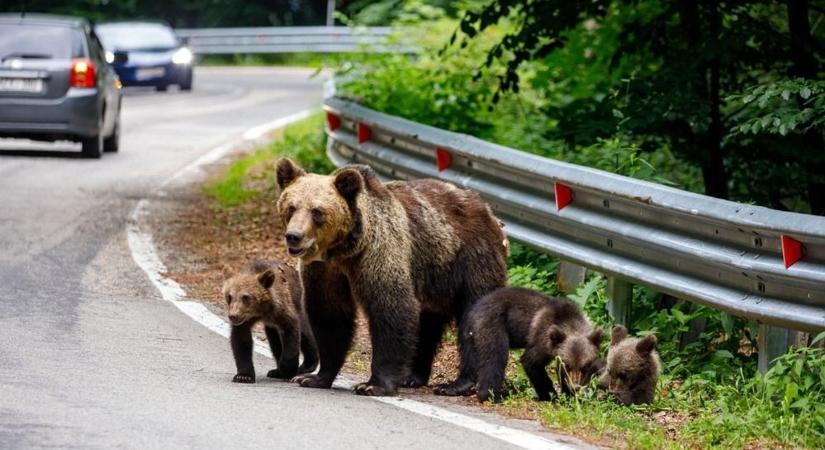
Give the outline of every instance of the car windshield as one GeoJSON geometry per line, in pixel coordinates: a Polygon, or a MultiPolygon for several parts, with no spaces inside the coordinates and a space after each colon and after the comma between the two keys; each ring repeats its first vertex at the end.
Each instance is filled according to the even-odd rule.
{"type": "Polygon", "coordinates": [[[64,26],[40,25],[21,23],[0,23],[0,60],[5,61],[11,59],[68,59],[83,55],[81,34],[79,30],[64,26]]]}
{"type": "Polygon", "coordinates": [[[137,24],[108,24],[98,25],[95,29],[105,48],[110,51],[119,50],[133,51],[134,50],[162,50],[174,48],[179,44],[173,32],[168,27],[158,24],[137,24]]]}

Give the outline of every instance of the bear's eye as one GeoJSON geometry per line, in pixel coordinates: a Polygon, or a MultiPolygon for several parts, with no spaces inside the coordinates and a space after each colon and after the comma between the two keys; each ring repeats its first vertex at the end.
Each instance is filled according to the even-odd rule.
{"type": "Polygon", "coordinates": [[[230,294],[226,294],[225,299],[226,297],[226,301],[228,304],[231,303],[232,299],[232,295],[230,294]]]}
{"type": "Polygon", "coordinates": [[[317,224],[319,225],[323,224],[325,218],[325,214],[322,210],[317,208],[313,208],[311,212],[313,221],[317,224]]]}
{"type": "Polygon", "coordinates": [[[296,209],[294,206],[290,205],[287,210],[287,217],[288,219],[292,217],[294,214],[296,210],[296,209]]]}
{"type": "Polygon", "coordinates": [[[246,294],[241,297],[241,299],[242,303],[246,306],[248,306],[251,302],[252,300],[250,295],[246,295],[246,294]]]}

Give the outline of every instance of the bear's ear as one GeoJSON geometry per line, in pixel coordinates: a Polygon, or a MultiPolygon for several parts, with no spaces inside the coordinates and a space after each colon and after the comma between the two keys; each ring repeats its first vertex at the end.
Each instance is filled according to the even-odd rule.
{"type": "Polygon", "coordinates": [[[274,272],[270,269],[258,274],[258,280],[260,284],[263,288],[267,289],[271,288],[275,281],[275,276],[274,272]]]}
{"type": "Polygon", "coordinates": [[[285,157],[279,159],[276,164],[276,175],[278,186],[282,190],[288,186],[298,178],[302,176],[306,173],[301,167],[296,164],[290,159],[285,157]]]}
{"type": "Polygon", "coordinates": [[[565,341],[566,335],[558,326],[553,325],[548,329],[548,334],[551,341],[554,345],[558,345],[565,341]]]}
{"type": "Polygon", "coordinates": [[[363,188],[363,178],[357,169],[351,167],[347,167],[340,170],[335,174],[334,185],[339,194],[347,200],[353,200],[363,188]]]}
{"type": "Polygon", "coordinates": [[[640,355],[645,356],[650,354],[655,348],[657,342],[657,338],[653,335],[648,335],[639,341],[636,345],[636,350],[640,355]]]}
{"type": "Polygon", "coordinates": [[[613,328],[611,338],[610,346],[614,346],[626,338],[628,331],[623,325],[618,325],[613,328]]]}
{"type": "Polygon", "coordinates": [[[588,339],[594,346],[599,347],[604,336],[604,333],[602,329],[598,328],[596,328],[588,335],[588,339]]]}

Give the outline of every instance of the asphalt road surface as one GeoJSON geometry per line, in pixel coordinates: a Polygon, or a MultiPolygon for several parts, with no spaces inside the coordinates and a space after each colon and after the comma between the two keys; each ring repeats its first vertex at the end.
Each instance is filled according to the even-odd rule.
{"type": "Polygon", "coordinates": [[[230,383],[234,368],[227,340],[201,326],[164,301],[132,259],[126,237],[125,225],[138,200],[151,195],[170,175],[213,148],[249,128],[321,104],[321,81],[307,78],[311,71],[291,69],[198,69],[193,93],[130,91],[124,97],[121,152],[105,155],[101,161],[73,157],[78,148],[64,145],[35,145],[18,141],[0,141],[0,448],[62,447],[101,448],[277,448],[500,448],[508,445],[489,436],[339,390],[312,390],[261,378],[272,363],[257,355],[259,382],[253,386],[230,383]]]}

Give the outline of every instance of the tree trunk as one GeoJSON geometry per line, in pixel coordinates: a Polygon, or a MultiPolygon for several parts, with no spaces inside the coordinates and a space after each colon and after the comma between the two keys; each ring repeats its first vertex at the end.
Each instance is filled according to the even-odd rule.
{"type": "MultiPolygon", "coordinates": [[[[707,131],[703,134],[698,136],[697,143],[702,147],[697,150],[700,157],[706,194],[718,198],[728,198],[728,178],[724,165],[721,146],[723,131],[720,112],[720,68],[718,56],[714,56],[709,64],[697,64],[694,90],[697,97],[707,104],[710,110],[710,123],[707,131]]],[[[694,0],[682,0],[680,7],[680,19],[687,43],[697,53],[693,56],[697,59],[703,58],[701,54],[707,47],[718,49],[718,41],[721,30],[721,19],[717,1],[711,2],[710,7],[710,30],[712,46],[703,45],[700,29],[699,3],[694,0]]]]}
{"type": "MultiPolygon", "coordinates": [[[[788,0],[788,19],[790,38],[790,45],[792,64],[791,75],[812,80],[817,79],[817,62],[814,56],[812,39],[808,15],[809,8],[807,0],[788,0]]],[[[825,215],[825,143],[821,134],[813,130],[804,135],[803,139],[812,157],[801,162],[808,175],[808,197],[811,214],[820,215],[825,215]]]]}
{"type": "MultiPolygon", "coordinates": [[[[721,146],[724,131],[720,111],[721,104],[720,87],[720,63],[718,54],[714,54],[709,65],[710,77],[710,86],[708,100],[710,108],[711,122],[707,135],[709,179],[705,177],[705,189],[707,195],[727,199],[729,195],[727,174],[725,170],[721,146]]],[[[714,1],[709,4],[710,10],[710,38],[714,51],[719,48],[719,42],[721,31],[721,17],[718,2],[714,1]]]]}

